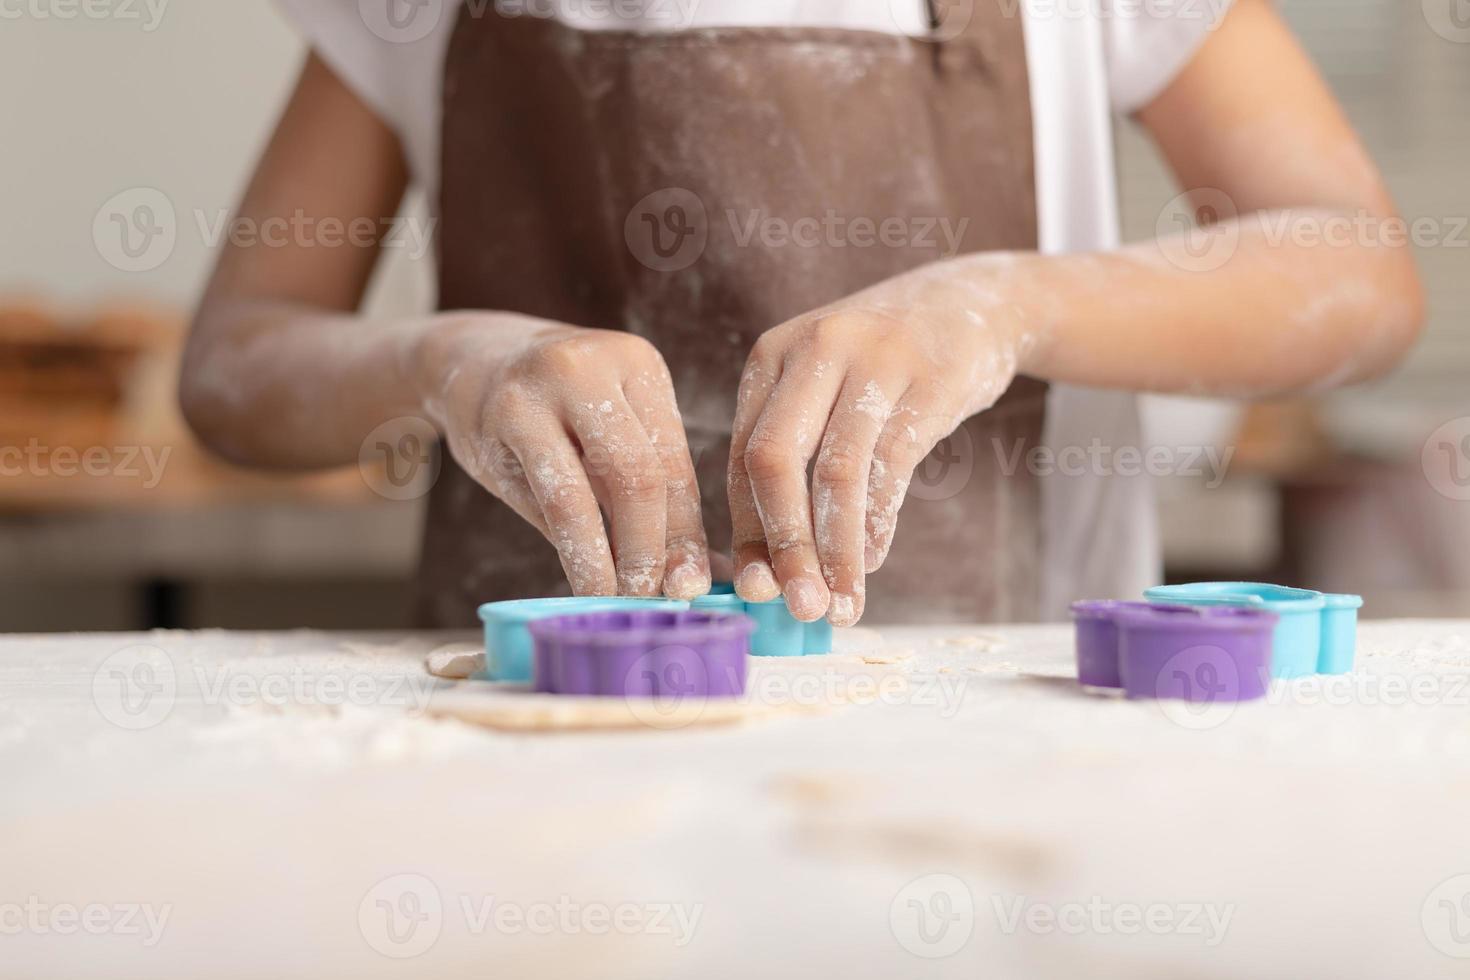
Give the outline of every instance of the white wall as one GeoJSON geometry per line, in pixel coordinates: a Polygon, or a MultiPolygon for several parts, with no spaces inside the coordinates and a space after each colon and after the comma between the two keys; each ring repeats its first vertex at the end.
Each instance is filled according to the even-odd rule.
{"type": "MultiPolygon", "coordinates": [[[[0,166],[0,298],[23,289],[78,306],[117,295],[152,297],[186,309],[193,304],[214,260],[195,219],[233,207],[299,69],[304,48],[274,6],[265,0],[92,0],[114,17],[61,19],[57,14],[82,7],[78,0],[0,0],[0,166]],[[100,208],[116,195],[139,187],[161,191],[175,209],[177,234],[172,251],[148,253],[146,264],[168,257],[148,271],[123,271],[106,259],[116,248],[96,245],[92,228],[100,208]]],[[[397,308],[424,304],[427,260],[414,269],[395,268],[382,283],[397,308]]]]}

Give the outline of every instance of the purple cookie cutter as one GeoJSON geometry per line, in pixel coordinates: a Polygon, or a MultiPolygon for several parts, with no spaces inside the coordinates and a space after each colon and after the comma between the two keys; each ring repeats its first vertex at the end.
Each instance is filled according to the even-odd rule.
{"type": "Polygon", "coordinates": [[[1273,631],[1278,618],[1274,613],[1239,607],[1185,607],[1155,606],[1124,608],[1117,613],[1120,673],[1125,693],[1131,698],[1168,698],[1200,703],[1236,702],[1264,698],[1270,683],[1273,631]]]}
{"type": "Polygon", "coordinates": [[[1079,682],[1088,686],[1122,688],[1119,661],[1117,615],[1122,608],[1147,605],[1146,603],[1111,600],[1078,601],[1070,607],[1076,626],[1076,651],[1079,682]]]}
{"type": "Polygon", "coordinates": [[[1170,698],[1200,703],[1245,701],[1263,697],[1269,687],[1273,629],[1278,619],[1274,614],[1249,608],[1174,606],[1142,602],[1080,602],[1071,607],[1077,623],[1077,649],[1079,681],[1092,686],[1121,687],[1130,698],[1170,698]]]}
{"type": "Polygon", "coordinates": [[[635,697],[737,697],[744,693],[750,637],[756,625],[747,617],[690,611],[635,610],[558,617],[531,623],[529,629],[535,643],[533,685],[535,692],[568,695],[635,697]]]}

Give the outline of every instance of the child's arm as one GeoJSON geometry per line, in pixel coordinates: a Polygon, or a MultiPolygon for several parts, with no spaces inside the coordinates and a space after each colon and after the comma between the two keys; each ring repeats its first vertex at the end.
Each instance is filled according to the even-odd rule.
{"type": "MultiPolygon", "coordinates": [[[[697,596],[709,587],[709,566],[696,481],[667,368],[656,350],[640,338],[497,313],[448,313],[407,322],[376,322],[354,315],[378,257],[379,244],[326,246],[319,241],[289,241],[282,247],[227,245],[198,311],[185,356],[180,402],[191,425],[207,444],[231,459],[263,466],[320,467],[356,462],[364,438],[382,422],[404,415],[425,415],[439,428],[449,449],[468,472],[535,526],[555,545],[576,593],[697,596]],[[599,500],[610,511],[611,541],[605,533],[599,500]]],[[[273,220],[320,228],[324,219],[349,223],[366,217],[386,225],[397,212],[408,179],[401,148],[393,133],[317,59],[312,57],[236,216],[263,229],[273,220]]]]}
{"type": "Polygon", "coordinates": [[[759,340],[743,379],[729,474],[739,592],[749,600],[769,599],[782,588],[797,615],[808,620],[827,612],[841,626],[862,613],[864,577],[883,564],[911,475],[918,462],[963,419],[992,405],[1018,372],[1054,381],[1152,391],[1250,396],[1321,387],[1367,379],[1389,369],[1414,340],[1424,314],[1411,252],[1382,225],[1396,214],[1381,179],[1311,65],[1267,2],[1243,0],[1169,89],[1139,114],[1186,189],[1203,189],[1196,200],[1228,212],[1209,234],[1181,232],[1105,255],[979,254],[933,264],[776,327],[759,340]],[[810,499],[806,482],[807,462],[816,456],[810,499]],[[830,417],[825,427],[804,427],[802,419],[830,417]],[[1316,244],[1301,232],[1325,231],[1316,244]]]}

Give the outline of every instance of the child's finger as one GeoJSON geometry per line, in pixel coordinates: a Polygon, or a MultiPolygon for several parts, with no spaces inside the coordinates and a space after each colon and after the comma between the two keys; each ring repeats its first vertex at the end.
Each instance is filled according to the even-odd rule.
{"type": "Polygon", "coordinates": [[[618,580],[602,516],[577,449],[560,425],[548,425],[535,432],[533,442],[523,442],[516,452],[544,519],[548,539],[557,550],[569,582],[575,595],[616,595],[618,590],[618,580]]]}
{"type": "Polygon", "coordinates": [[[708,593],[711,583],[708,549],[697,477],[671,382],[656,385],[635,385],[624,386],[628,401],[660,459],[666,485],[666,570],[664,576],[664,593],[672,598],[689,600],[708,593]]]}
{"type": "Polygon", "coordinates": [[[567,420],[582,447],[582,455],[589,474],[603,486],[608,500],[613,554],[619,595],[657,596],[663,587],[667,517],[667,488],[661,459],[620,391],[613,397],[572,409],[567,420]]]}
{"type": "Polygon", "coordinates": [[[742,599],[752,602],[772,601],[780,595],[780,588],[776,581],[762,526],[744,463],[744,457],[751,433],[780,375],[780,362],[765,355],[762,345],[758,343],[746,366],[738,392],[736,413],[732,429],[731,452],[727,470],[727,486],[732,528],[733,574],[737,592],[742,599]]]}
{"type": "Polygon", "coordinates": [[[832,594],[828,617],[835,626],[852,626],[861,618],[865,600],[865,515],[873,453],[893,407],[908,385],[906,377],[879,378],[850,374],[839,396],[813,469],[812,492],[816,541],[823,577],[832,594]]]}
{"type": "Polygon", "coordinates": [[[483,439],[478,446],[468,448],[455,454],[465,468],[468,474],[549,539],[550,535],[541,507],[527,479],[519,458],[511,449],[498,439],[492,437],[483,439]]]}
{"type": "Polygon", "coordinates": [[[819,444],[843,382],[841,372],[830,367],[819,370],[809,357],[799,356],[791,360],[768,400],[750,437],[742,459],[777,579],[794,617],[809,622],[827,614],[830,595],[818,558],[806,470],[819,444]]]}
{"type": "Polygon", "coordinates": [[[894,539],[899,511],[905,499],[914,472],[919,464],[958,425],[953,413],[942,410],[936,402],[912,389],[897,404],[878,438],[868,479],[865,513],[865,540],[864,567],[868,575],[880,569],[886,559],[894,539]]]}

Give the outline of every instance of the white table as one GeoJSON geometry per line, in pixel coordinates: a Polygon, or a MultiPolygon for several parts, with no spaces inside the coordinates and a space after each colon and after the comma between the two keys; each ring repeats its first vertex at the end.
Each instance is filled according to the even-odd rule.
{"type": "Polygon", "coordinates": [[[1470,919],[1470,621],[1366,623],[1361,632],[1358,674],[1327,689],[1302,681],[1227,714],[1195,715],[1081,692],[1071,679],[1069,630],[1049,627],[860,630],[839,638],[839,655],[802,664],[831,710],[780,715],[732,727],[561,734],[504,733],[433,718],[417,709],[450,684],[423,674],[425,651],[474,636],[190,633],[0,638],[0,977],[677,976],[722,977],[1451,977],[1469,969],[1470,919]],[[878,685],[879,700],[848,706],[858,676],[878,685]]]}

